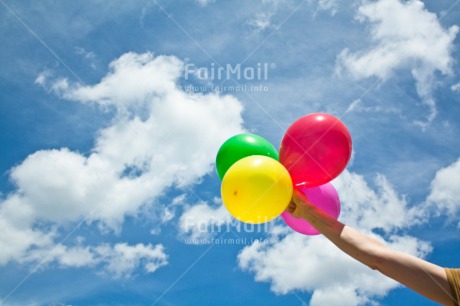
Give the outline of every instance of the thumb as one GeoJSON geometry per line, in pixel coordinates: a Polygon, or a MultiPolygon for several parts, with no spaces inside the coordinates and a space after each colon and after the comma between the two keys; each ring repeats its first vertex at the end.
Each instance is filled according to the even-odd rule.
{"type": "Polygon", "coordinates": [[[294,189],[293,194],[293,199],[292,199],[296,204],[300,205],[304,203],[304,202],[308,202],[308,201],[305,196],[300,190],[296,189],[294,189]]]}
{"type": "Polygon", "coordinates": [[[310,209],[316,206],[313,204],[312,203],[303,192],[297,189],[294,189],[292,200],[297,206],[301,206],[307,208],[305,209],[310,209]]]}
{"type": "Polygon", "coordinates": [[[295,202],[291,201],[288,206],[285,210],[287,212],[291,214],[292,215],[296,209],[297,208],[297,204],[295,202]]]}

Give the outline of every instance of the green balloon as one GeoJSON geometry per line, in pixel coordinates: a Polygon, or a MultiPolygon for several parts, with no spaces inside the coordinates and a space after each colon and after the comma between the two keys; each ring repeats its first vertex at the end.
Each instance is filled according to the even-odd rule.
{"type": "Polygon", "coordinates": [[[257,135],[245,133],[233,136],[223,143],[217,154],[216,161],[216,166],[217,172],[221,180],[222,180],[228,169],[237,161],[245,157],[255,155],[261,155],[273,158],[273,159],[278,160],[278,153],[274,146],[267,140],[257,135]]]}

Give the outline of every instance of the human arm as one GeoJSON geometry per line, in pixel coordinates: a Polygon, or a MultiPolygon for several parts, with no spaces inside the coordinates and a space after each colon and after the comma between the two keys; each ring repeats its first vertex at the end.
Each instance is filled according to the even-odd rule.
{"type": "Polygon", "coordinates": [[[445,270],[441,267],[428,262],[408,254],[396,251],[390,249],[380,242],[359,232],[327,215],[318,208],[310,203],[299,191],[295,190],[293,200],[287,209],[287,211],[297,218],[301,218],[306,220],[327,238],[343,251],[352,257],[373,269],[377,270],[389,277],[430,299],[444,305],[454,305],[449,286],[445,270]]]}

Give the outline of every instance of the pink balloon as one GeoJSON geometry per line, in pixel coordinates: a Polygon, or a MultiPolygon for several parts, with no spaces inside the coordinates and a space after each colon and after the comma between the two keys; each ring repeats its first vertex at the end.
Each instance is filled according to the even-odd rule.
{"type": "MultiPolygon", "coordinates": [[[[307,199],[313,204],[327,214],[337,220],[340,214],[341,206],[338,194],[334,187],[329,183],[320,186],[309,188],[302,187],[297,189],[302,192],[307,199]]],[[[287,225],[299,233],[307,235],[316,235],[321,234],[312,225],[305,220],[295,218],[289,213],[285,211],[281,215],[282,218],[287,225]]]]}
{"type": "Polygon", "coordinates": [[[339,119],[331,115],[323,113],[313,113],[300,118],[291,125],[286,132],[281,143],[279,158],[280,163],[284,165],[289,172],[295,185],[303,184],[304,187],[310,187],[319,186],[329,182],[340,174],[345,168],[350,159],[352,151],[352,144],[351,137],[347,128],[339,119]]]}

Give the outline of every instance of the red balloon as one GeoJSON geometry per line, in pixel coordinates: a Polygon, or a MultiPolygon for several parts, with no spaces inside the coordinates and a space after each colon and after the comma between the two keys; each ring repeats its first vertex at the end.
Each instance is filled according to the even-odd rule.
{"type": "Polygon", "coordinates": [[[282,140],[280,149],[279,160],[288,170],[295,185],[305,187],[315,187],[329,182],[336,177],[344,170],[350,159],[352,150],[352,143],[350,134],[346,126],[337,118],[331,115],[323,113],[314,113],[305,116],[297,120],[289,127],[282,140]]]}

